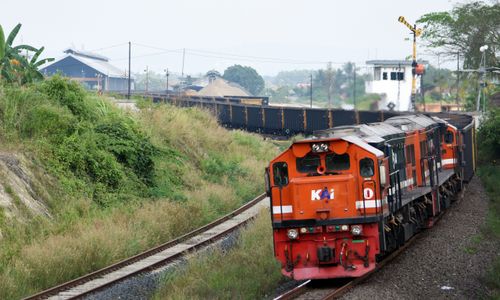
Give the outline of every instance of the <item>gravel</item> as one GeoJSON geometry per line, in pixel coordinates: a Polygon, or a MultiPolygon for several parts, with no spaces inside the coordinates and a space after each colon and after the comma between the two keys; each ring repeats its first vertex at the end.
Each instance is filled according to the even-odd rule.
{"type": "MultiPolygon", "coordinates": [[[[87,296],[83,299],[90,300],[119,299],[129,300],[136,299],[151,299],[157,290],[161,285],[163,278],[171,274],[181,267],[187,262],[185,258],[181,258],[160,268],[126,280],[121,281],[106,289],[87,296]]],[[[226,251],[234,247],[237,241],[240,231],[236,230],[210,246],[205,247],[189,255],[201,255],[212,247],[218,247],[222,251],[226,251]]]]}
{"type": "Polygon", "coordinates": [[[485,282],[485,276],[495,256],[500,256],[499,244],[488,237],[488,233],[484,230],[488,209],[488,198],[477,176],[467,185],[463,200],[457,201],[434,227],[422,233],[413,244],[396,258],[379,271],[344,295],[341,299],[470,299],[487,298],[492,294],[485,282]]]}

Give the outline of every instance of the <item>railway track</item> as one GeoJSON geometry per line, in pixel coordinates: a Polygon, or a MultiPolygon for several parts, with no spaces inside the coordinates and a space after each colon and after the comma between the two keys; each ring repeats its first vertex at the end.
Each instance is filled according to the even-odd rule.
{"type": "Polygon", "coordinates": [[[54,287],[31,296],[24,299],[70,299],[81,298],[92,293],[105,289],[118,282],[158,268],[168,264],[195,250],[205,247],[219,240],[230,233],[240,228],[254,218],[261,209],[269,206],[269,200],[262,194],[231,213],[215,221],[171,241],[102,269],[54,287]]]}
{"type": "MultiPolygon", "coordinates": [[[[395,258],[418,239],[423,231],[422,231],[411,238],[402,246],[397,250],[393,252],[378,263],[375,269],[361,277],[350,279],[342,279],[338,280],[334,279],[330,280],[316,281],[308,280],[276,297],[274,300],[282,300],[299,299],[303,300],[310,299],[319,299],[324,300],[335,299],[341,296],[356,285],[366,280],[375,273],[395,258]]],[[[457,202],[462,200],[466,189],[465,185],[461,192],[457,196],[457,202]]],[[[436,223],[451,209],[447,209],[435,219],[435,224],[436,223]]]]}

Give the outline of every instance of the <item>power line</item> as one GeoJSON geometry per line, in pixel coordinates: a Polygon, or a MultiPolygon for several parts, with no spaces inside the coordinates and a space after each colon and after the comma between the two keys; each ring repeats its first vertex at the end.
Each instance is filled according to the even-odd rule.
{"type": "Polygon", "coordinates": [[[128,43],[126,42],[124,43],[122,43],[109,46],[95,49],[89,50],[87,50],[91,52],[98,51],[106,50],[122,46],[128,45],[128,43]]]}
{"type": "MultiPolygon", "coordinates": [[[[266,61],[280,62],[289,63],[312,64],[325,64],[328,62],[326,61],[312,61],[293,59],[280,58],[270,57],[265,57],[246,55],[234,54],[222,52],[208,51],[206,50],[188,49],[193,55],[193,52],[212,54],[217,56],[229,57],[242,58],[260,60],[266,61]]],[[[343,64],[338,62],[334,64],[343,64]]]]}
{"type": "MultiPolygon", "coordinates": [[[[327,64],[330,60],[320,61],[312,61],[287,58],[266,57],[249,55],[245,55],[223,52],[205,50],[197,49],[191,49],[185,48],[186,52],[192,55],[202,57],[211,58],[215,58],[229,60],[236,60],[236,59],[250,62],[273,63],[298,64],[327,64]]],[[[160,47],[148,45],[140,43],[134,43],[134,45],[157,50],[161,50],[161,52],[150,54],[147,56],[158,55],[171,52],[178,53],[183,53],[184,49],[168,49],[160,47]]],[[[346,62],[332,62],[332,64],[337,65],[342,65],[346,62]]]]}

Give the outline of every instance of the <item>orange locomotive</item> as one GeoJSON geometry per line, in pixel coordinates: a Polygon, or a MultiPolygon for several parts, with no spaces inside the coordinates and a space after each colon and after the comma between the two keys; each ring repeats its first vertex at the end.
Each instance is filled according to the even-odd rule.
{"type": "Polygon", "coordinates": [[[472,176],[474,164],[457,163],[462,157],[462,163],[474,150],[463,143],[463,139],[474,140],[473,120],[469,118],[461,130],[440,118],[421,115],[409,115],[390,118],[384,122],[361,125],[337,127],[315,133],[314,137],[293,143],[290,148],[274,159],[266,170],[267,193],[271,199],[271,210],[275,255],[282,265],[282,273],[294,279],[313,279],[343,277],[359,277],[374,269],[378,260],[403,244],[417,232],[432,225],[434,218],[450,205],[451,196],[460,189],[465,175],[472,176]]]}

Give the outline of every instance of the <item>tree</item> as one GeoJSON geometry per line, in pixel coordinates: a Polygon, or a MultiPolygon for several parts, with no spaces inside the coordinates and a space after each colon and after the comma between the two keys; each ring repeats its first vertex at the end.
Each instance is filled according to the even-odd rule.
{"type": "Polygon", "coordinates": [[[262,92],[265,85],[264,79],[258,74],[256,70],[248,66],[234,65],[229,67],[224,71],[223,78],[229,81],[237,83],[249,91],[251,94],[256,95],[262,92]]]}
{"type": "Polygon", "coordinates": [[[449,12],[434,12],[423,15],[417,22],[424,25],[422,38],[426,42],[428,47],[436,48],[448,55],[456,57],[457,53],[465,56],[464,65],[465,68],[477,68],[481,60],[481,53],[479,49],[482,45],[488,45],[489,49],[486,53],[487,65],[492,66],[499,66],[500,37],[500,4],[496,3],[490,6],[482,2],[472,2],[456,6],[449,12]]]}
{"type": "Polygon", "coordinates": [[[308,83],[310,79],[310,76],[313,72],[313,70],[293,70],[291,71],[280,71],[273,80],[275,84],[282,85],[287,85],[294,86],[300,83],[308,83]]]}

